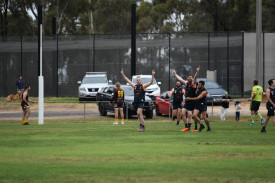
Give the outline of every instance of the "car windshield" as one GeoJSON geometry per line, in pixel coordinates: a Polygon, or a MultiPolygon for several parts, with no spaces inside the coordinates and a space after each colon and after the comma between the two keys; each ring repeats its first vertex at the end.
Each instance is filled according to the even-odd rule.
{"type": "Polygon", "coordinates": [[[103,83],[107,83],[107,78],[105,77],[84,77],[82,83],[83,84],[90,84],[103,83]]]}
{"type": "Polygon", "coordinates": [[[211,81],[206,81],[205,84],[205,88],[208,89],[217,89],[221,87],[219,86],[218,83],[211,81]]]}
{"type": "MultiPolygon", "coordinates": [[[[145,84],[150,82],[151,80],[151,78],[141,78],[142,80],[142,84],[145,84]]],[[[132,81],[134,83],[136,83],[136,77],[134,77],[132,81]]],[[[156,80],[154,78],[153,83],[154,84],[156,84],[156,80]]]]}
{"type": "Polygon", "coordinates": [[[122,90],[124,90],[125,96],[134,96],[134,92],[132,87],[121,87],[122,90]]]}

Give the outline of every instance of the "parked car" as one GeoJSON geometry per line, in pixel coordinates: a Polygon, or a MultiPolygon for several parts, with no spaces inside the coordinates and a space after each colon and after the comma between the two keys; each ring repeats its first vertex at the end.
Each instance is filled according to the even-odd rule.
{"type": "MultiPolygon", "coordinates": [[[[162,114],[167,115],[169,115],[169,104],[170,106],[170,115],[172,115],[172,112],[173,108],[172,103],[173,101],[167,96],[170,91],[166,91],[164,92],[160,95],[159,95],[156,97],[155,110],[157,116],[161,116],[162,114]]],[[[183,94],[183,101],[182,106],[184,105],[185,101],[185,97],[183,94]]]]}
{"type": "MultiPolygon", "coordinates": [[[[151,99],[155,100],[155,97],[158,95],[160,95],[160,89],[159,84],[160,86],[161,82],[156,82],[155,77],[151,86],[150,84],[150,86],[146,88],[146,95],[150,97],[151,99]]],[[[142,80],[142,84],[143,84],[147,83],[151,81],[152,75],[136,75],[132,76],[132,82],[135,83],[136,83],[136,77],[139,76],[140,76],[142,80]]]]}
{"type": "MultiPolygon", "coordinates": [[[[169,92],[170,91],[166,91],[164,92],[160,95],[159,95],[156,97],[155,110],[157,116],[161,116],[163,114],[165,115],[169,115],[169,107],[170,103],[169,102],[169,97],[167,95],[169,92]]],[[[170,115],[172,114],[172,108],[170,105],[170,115]]]]}
{"type": "Polygon", "coordinates": [[[91,100],[95,100],[96,98],[96,94],[101,91],[102,91],[102,89],[107,87],[112,81],[107,79],[107,73],[105,72],[86,72],[86,73],[82,81],[78,81],[78,84],[80,84],[79,89],[79,101],[91,100]]]}
{"type": "MultiPolygon", "coordinates": [[[[107,114],[107,112],[114,112],[114,106],[109,104],[109,102],[102,102],[105,101],[111,101],[111,100],[113,96],[113,92],[115,88],[115,85],[111,85],[109,86],[104,88],[103,91],[97,93],[98,109],[100,113],[101,116],[106,116],[107,114]]],[[[125,116],[126,116],[126,108],[128,105],[128,116],[135,115],[137,114],[132,104],[134,101],[134,92],[132,87],[127,85],[121,85],[121,89],[125,90],[124,91],[125,96],[124,97],[124,106],[123,108],[125,116]]],[[[145,118],[152,118],[153,116],[153,110],[154,106],[153,105],[153,101],[147,96],[145,96],[145,101],[143,110],[143,114],[147,117],[145,118]]]]}
{"type": "Polygon", "coordinates": [[[225,94],[226,90],[223,89],[221,85],[220,85],[216,82],[212,80],[205,78],[197,78],[198,83],[201,80],[205,82],[205,87],[208,92],[207,99],[206,97],[207,103],[212,103],[212,99],[214,103],[220,103],[222,100],[223,95],[225,94]]]}

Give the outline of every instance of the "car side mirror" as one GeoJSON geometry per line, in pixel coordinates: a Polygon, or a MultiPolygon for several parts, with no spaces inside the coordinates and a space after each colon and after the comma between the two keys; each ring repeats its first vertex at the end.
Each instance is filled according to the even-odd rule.
{"type": "Polygon", "coordinates": [[[157,82],[158,85],[161,85],[161,82],[157,82]]]}
{"type": "Polygon", "coordinates": [[[78,81],[77,84],[81,84],[81,81],[78,81]]]}

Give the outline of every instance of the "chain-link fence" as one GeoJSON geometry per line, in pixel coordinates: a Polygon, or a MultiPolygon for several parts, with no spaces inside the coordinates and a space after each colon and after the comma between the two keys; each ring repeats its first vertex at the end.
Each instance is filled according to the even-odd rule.
{"type": "MultiPolygon", "coordinates": [[[[205,78],[208,70],[217,70],[217,82],[232,95],[242,95],[244,91],[244,77],[243,70],[244,58],[243,54],[244,42],[244,33],[240,32],[227,32],[223,33],[189,33],[167,34],[137,34],[136,47],[136,57],[136,74],[151,74],[151,70],[155,68],[156,74],[156,80],[162,82],[161,86],[161,91],[170,90],[175,84],[176,79],[172,76],[172,72],[175,68],[177,73],[184,77],[189,73],[194,74],[197,66],[201,68],[199,78],[205,78]]],[[[69,35],[43,36],[43,71],[45,86],[45,96],[70,97],[78,97],[78,86],[77,81],[81,81],[86,72],[90,71],[99,72],[104,71],[108,73],[108,78],[114,82],[118,81],[125,83],[119,72],[123,66],[126,76],[130,77],[131,65],[131,35],[126,34],[124,35],[69,35]]],[[[0,44],[0,96],[4,97],[11,93],[16,93],[16,87],[15,82],[20,74],[23,76],[24,83],[32,87],[31,96],[38,96],[38,54],[37,37],[29,36],[8,36],[1,39],[0,44]]]]}

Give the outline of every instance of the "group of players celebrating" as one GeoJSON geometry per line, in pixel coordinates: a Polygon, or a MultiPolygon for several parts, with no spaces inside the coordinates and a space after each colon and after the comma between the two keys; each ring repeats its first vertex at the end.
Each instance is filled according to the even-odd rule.
{"type": "MultiPolygon", "coordinates": [[[[197,129],[197,125],[195,125],[195,129],[191,131],[202,131],[205,127],[201,122],[199,115],[201,115],[201,117],[205,122],[208,128],[207,131],[211,131],[210,125],[207,116],[207,103],[206,101],[207,91],[204,87],[204,81],[199,81],[197,84],[197,76],[199,72],[200,68],[198,68],[193,80],[193,78],[191,74],[188,75],[187,81],[182,79],[179,75],[176,74],[176,71],[173,72],[174,76],[177,78],[176,87],[171,90],[168,97],[173,97],[173,115],[177,115],[177,124],[179,125],[180,120],[183,119],[185,127],[182,131],[189,131],[191,127],[192,121],[192,115],[195,120],[195,124],[200,124],[199,130],[197,129]],[[183,95],[187,98],[184,106],[182,109],[183,95]],[[182,84],[186,84],[186,89],[181,88],[182,84]]],[[[130,81],[125,75],[122,68],[121,73],[123,77],[129,85],[133,87],[134,91],[134,101],[133,106],[137,112],[138,118],[138,122],[140,123],[139,132],[145,132],[145,128],[143,114],[143,110],[145,99],[145,94],[146,88],[150,86],[153,82],[155,74],[155,70],[152,70],[152,77],[150,82],[143,84],[141,78],[139,77],[136,78],[136,84],[130,81]]],[[[124,96],[119,95],[119,90],[121,94],[120,83],[116,83],[116,87],[111,103],[115,100],[115,123],[113,124],[118,124],[118,109],[120,109],[121,118],[122,117],[124,116],[122,111],[124,96]]],[[[124,119],[122,118],[122,125],[124,123],[124,119]]]]}
{"type": "Polygon", "coordinates": [[[168,96],[173,98],[173,116],[177,115],[177,124],[178,126],[181,119],[182,118],[185,125],[185,128],[180,131],[184,131],[183,132],[191,130],[192,118],[193,117],[195,121],[195,128],[191,131],[193,132],[198,131],[202,131],[205,127],[201,122],[201,119],[203,119],[208,127],[207,132],[211,131],[210,125],[208,120],[207,117],[207,106],[206,97],[208,93],[204,86],[206,82],[202,81],[197,82],[197,78],[200,69],[198,66],[194,79],[190,73],[187,77],[187,81],[182,79],[179,75],[178,76],[175,70],[172,74],[177,78],[176,87],[172,89],[168,96]],[[183,107],[182,106],[183,99],[183,95],[185,95],[185,103],[183,107]],[[184,85],[185,83],[186,87],[185,90],[181,87],[183,83],[184,85]],[[197,128],[197,123],[201,125],[200,126],[199,130],[197,128]],[[186,118],[187,115],[187,120],[186,118]]]}

